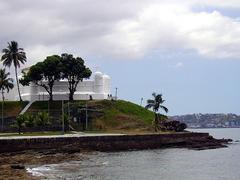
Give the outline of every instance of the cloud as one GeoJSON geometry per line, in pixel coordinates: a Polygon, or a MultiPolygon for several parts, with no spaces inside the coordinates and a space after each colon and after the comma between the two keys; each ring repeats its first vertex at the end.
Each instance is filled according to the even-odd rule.
{"type": "Polygon", "coordinates": [[[175,49],[182,49],[183,52],[190,50],[204,56],[212,58],[238,58],[240,54],[239,48],[240,44],[240,22],[236,19],[229,17],[218,11],[204,12],[206,11],[195,12],[192,8],[198,6],[209,7],[240,8],[240,2],[236,0],[222,1],[224,0],[215,0],[211,1],[203,0],[184,0],[180,2],[175,0],[164,1],[150,0],[133,0],[129,2],[118,0],[114,0],[110,1],[106,0],[99,1],[95,0],[44,0],[40,1],[22,0],[21,2],[17,0],[6,1],[0,0],[0,21],[1,25],[0,34],[0,48],[6,47],[6,42],[13,40],[17,40],[26,50],[31,63],[43,58],[51,53],[73,52],[77,55],[84,56],[105,56],[110,58],[127,59],[135,59],[143,57],[159,50],[166,49],[173,54],[175,49]]]}
{"type": "Polygon", "coordinates": [[[179,68],[183,66],[183,63],[181,62],[179,62],[174,65],[176,66],[174,67],[179,68]]]}

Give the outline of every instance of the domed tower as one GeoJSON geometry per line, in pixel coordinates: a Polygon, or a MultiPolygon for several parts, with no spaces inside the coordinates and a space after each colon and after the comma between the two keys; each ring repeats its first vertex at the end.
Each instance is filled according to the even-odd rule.
{"type": "Polygon", "coordinates": [[[105,74],[103,75],[104,85],[104,93],[108,95],[112,94],[111,93],[110,88],[110,83],[111,79],[110,76],[109,76],[105,74]]]}
{"type": "Polygon", "coordinates": [[[94,92],[97,94],[103,94],[104,92],[104,83],[103,74],[100,72],[95,72],[94,77],[94,92]]]}

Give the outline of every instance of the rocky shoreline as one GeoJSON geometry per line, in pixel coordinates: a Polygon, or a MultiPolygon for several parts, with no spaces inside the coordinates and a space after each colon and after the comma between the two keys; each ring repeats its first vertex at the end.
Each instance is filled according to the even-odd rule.
{"type": "MultiPolygon", "coordinates": [[[[95,146],[90,143],[86,144],[80,147],[77,143],[72,144],[70,140],[68,144],[66,144],[60,147],[56,145],[56,148],[40,148],[36,149],[19,151],[20,150],[9,152],[4,152],[0,153],[0,179],[39,179],[39,177],[34,177],[26,171],[25,166],[30,165],[37,165],[50,164],[64,162],[74,160],[81,160],[84,153],[89,153],[96,150],[103,151],[110,151],[133,150],[148,149],[161,148],[187,148],[196,150],[200,150],[213,149],[227,147],[227,144],[233,140],[229,139],[216,139],[211,136],[204,134],[206,135],[197,136],[197,138],[186,138],[185,136],[181,136],[181,141],[175,138],[179,135],[163,136],[159,139],[155,139],[159,136],[153,135],[146,135],[146,137],[142,134],[139,138],[137,135],[137,139],[146,140],[146,144],[144,142],[136,143],[136,137],[132,136],[126,139],[121,137],[119,141],[120,146],[123,142],[127,145],[121,149],[115,144],[119,142],[112,143],[114,142],[109,143],[109,138],[102,139],[98,137],[96,137],[101,143],[95,146]],[[160,145],[157,141],[155,147],[152,143],[151,139],[162,141],[160,145]],[[163,143],[168,140],[170,143],[163,143]],[[150,145],[147,149],[145,145],[150,145]],[[168,138],[171,137],[171,139],[168,138]]],[[[0,147],[4,147],[3,143],[0,147]]],[[[43,143],[46,141],[40,141],[43,143]]],[[[192,135],[195,136],[196,134],[192,135]]],[[[95,141],[92,142],[95,143],[95,141]]]]}
{"type": "Polygon", "coordinates": [[[213,149],[220,148],[228,147],[227,144],[228,144],[233,141],[231,140],[233,139],[216,139],[211,136],[207,137],[209,138],[196,140],[194,141],[190,140],[186,143],[186,147],[190,149],[199,150],[213,149]]]}
{"type": "Polygon", "coordinates": [[[47,150],[45,151],[26,151],[10,153],[1,153],[0,156],[0,179],[9,180],[7,179],[18,180],[38,180],[42,178],[40,177],[35,177],[31,175],[33,174],[28,173],[26,167],[30,165],[39,165],[52,164],[64,162],[74,160],[78,161],[83,159],[83,155],[91,152],[82,151],[84,152],[66,153],[68,152],[62,153],[56,152],[53,150],[47,150]]]}

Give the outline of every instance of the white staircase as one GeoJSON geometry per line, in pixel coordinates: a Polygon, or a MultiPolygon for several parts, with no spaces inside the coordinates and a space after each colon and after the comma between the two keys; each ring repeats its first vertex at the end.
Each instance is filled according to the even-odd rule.
{"type": "Polygon", "coordinates": [[[32,104],[34,101],[35,103],[34,99],[33,101],[30,101],[23,109],[20,113],[20,114],[24,114],[32,104]]]}

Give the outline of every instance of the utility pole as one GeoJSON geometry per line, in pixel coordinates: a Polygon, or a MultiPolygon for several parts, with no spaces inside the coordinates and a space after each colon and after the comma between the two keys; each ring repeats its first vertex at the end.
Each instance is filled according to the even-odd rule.
{"type": "Polygon", "coordinates": [[[3,100],[2,103],[2,108],[1,121],[2,119],[1,129],[3,132],[3,100]]]}
{"type": "Polygon", "coordinates": [[[64,122],[64,100],[62,100],[62,133],[63,135],[65,130],[64,125],[65,127],[64,122]]]}
{"type": "Polygon", "coordinates": [[[69,103],[69,99],[68,102],[68,122],[67,120],[68,124],[68,129],[70,132],[70,109],[69,105],[70,107],[69,103]]]}
{"type": "Polygon", "coordinates": [[[115,98],[117,101],[117,94],[118,88],[116,86],[115,91],[115,98]]]}
{"type": "Polygon", "coordinates": [[[142,106],[143,98],[141,98],[141,101],[140,106],[142,106]]]}
{"type": "MultiPolygon", "coordinates": [[[[88,127],[88,113],[87,100],[86,101],[86,121],[85,128],[87,131],[88,127]]],[[[87,93],[87,97],[88,99],[88,95],[87,93]]]]}
{"type": "Polygon", "coordinates": [[[70,105],[68,100],[68,116],[70,116],[70,105]]]}
{"type": "Polygon", "coordinates": [[[48,120],[49,122],[50,112],[50,100],[48,100],[48,120]]]}
{"type": "Polygon", "coordinates": [[[2,121],[1,128],[3,132],[4,127],[3,129],[4,121],[4,116],[3,118],[4,112],[3,113],[4,109],[4,93],[2,90],[2,98],[3,96],[2,103],[2,112],[1,117],[2,121]]]}

